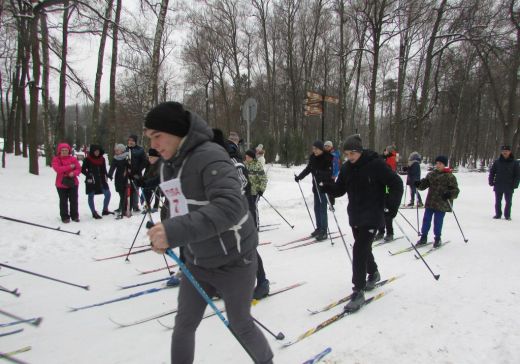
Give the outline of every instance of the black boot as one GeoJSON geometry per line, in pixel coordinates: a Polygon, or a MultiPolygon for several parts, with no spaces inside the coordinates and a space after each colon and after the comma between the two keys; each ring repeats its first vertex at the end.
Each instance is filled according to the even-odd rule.
{"type": "Polygon", "coordinates": [[[92,214],[93,218],[96,219],[102,219],[102,218],[95,210],[92,214]]]}
{"type": "Polygon", "coordinates": [[[254,291],[253,296],[254,299],[259,300],[265,297],[269,294],[270,286],[269,281],[266,279],[261,283],[257,285],[254,291]]]}
{"type": "Polygon", "coordinates": [[[421,236],[421,237],[417,242],[415,245],[417,247],[423,246],[427,244],[427,237],[425,236],[421,236]]]}
{"type": "Polygon", "coordinates": [[[433,247],[436,248],[440,247],[442,244],[441,239],[440,237],[436,237],[435,236],[434,241],[433,247]]]}
{"type": "Polygon", "coordinates": [[[110,214],[114,214],[115,213],[108,210],[103,210],[102,213],[103,216],[110,215],[110,214]]]}
{"type": "Polygon", "coordinates": [[[344,310],[349,313],[358,311],[361,308],[365,301],[365,299],[363,291],[358,291],[354,290],[352,294],[352,296],[349,302],[344,306],[344,310]]]}
{"type": "Polygon", "coordinates": [[[321,230],[323,231],[320,231],[316,237],[315,237],[317,241],[322,241],[326,240],[328,236],[327,235],[327,231],[325,230],[321,230]]]}
{"type": "Polygon", "coordinates": [[[365,287],[365,291],[370,291],[374,289],[377,282],[378,282],[381,280],[380,273],[377,271],[372,274],[369,274],[368,277],[367,282],[365,287]]]}

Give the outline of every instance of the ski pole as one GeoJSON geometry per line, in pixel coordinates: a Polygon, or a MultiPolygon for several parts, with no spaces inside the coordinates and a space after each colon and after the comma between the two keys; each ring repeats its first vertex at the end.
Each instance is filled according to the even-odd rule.
{"type": "MultiPolygon", "coordinates": [[[[146,227],[148,229],[149,229],[154,226],[153,219],[151,212],[149,208],[147,208],[147,213],[149,216],[150,220],[147,222],[146,227]]],[[[171,271],[165,256],[165,254],[162,255],[167,269],[170,276],[174,273],[171,271]]],[[[147,207],[149,207],[148,205],[147,207]]],[[[145,215],[146,217],[146,214],[145,215]]]]}
{"type": "MultiPolygon", "coordinates": [[[[302,189],[300,184],[299,181],[297,183],[299,187],[303,199],[310,219],[313,226],[313,229],[316,229],[316,227],[313,220],[308,206],[302,189]]],[[[296,178],[296,173],[295,176],[296,178]]]]}
{"type": "Polygon", "coordinates": [[[416,191],[416,214],[417,228],[418,236],[422,235],[419,232],[420,227],[419,226],[419,204],[420,196],[417,190],[416,191]]]}
{"type": "Polygon", "coordinates": [[[0,309],[0,314],[22,322],[31,324],[32,325],[38,327],[41,322],[44,319],[41,317],[30,319],[25,319],[15,315],[7,312],[0,309]]]}
{"type": "Polygon", "coordinates": [[[452,204],[450,200],[449,199],[447,200],[453,213],[453,217],[454,216],[458,226],[463,238],[465,243],[469,242],[467,241],[469,240],[465,237],[463,232],[456,215],[452,204]]]}
{"type": "Polygon", "coordinates": [[[13,290],[10,290],[2,286],[0,286],[0,291],[6,292],[16,296],[17,297],[18,297],[22,294],[19,293],[17,288],[13,290]]]}
{"type": "Polygon", "coordinates": [[[2,263],[0,263],[0,267],[1,266],[18,271],[29,274],[37,276],[42,278],[47,279],[65,284],[73,286],[87,290],[89,290],[89,285],[85,286],[72,283],[51,277],[37,273],[29,271],[19,268],[15,267],[2,263]]]}
{"type": "Polygon", "coordinates": [[[74,232],[66,230],[62,230],[60,227],[56,228],[54,228],[47,226],[34,223],[26,221],[8,217],[0,215],[0,219],[4,219],[10,221],[26,224],[34,226],[48,229],[60,232],[78,235],[80,234],[80,231],[74,232]]]}
{"type": "Polygon", "coordinates": [[[290,229],[294,229],[294,225],[291,225],[280,213],[266,198],[263,195],[261,196],[278,215],[292,228],[290,229]]]}
{"type": "Polygon", "coordinates": [[[394,220],[399,229],[406,238],[423,262],[433,276],[435,280],[439,280],[440,276],[440,274],[434,274],[434,273],[423,257],[412,242],[411,241],[408,236],[404,231],[399,223],[395,220],[394,220]]]}
{"type": "Polygon", "coordinates": [[[138,235],[144,222],[146,218],[146,213],[145,215],[144,213],[143,218],[135,235],[130,248],[125,258],[125,261],[128,262],[129,262],[129,256],[136,241],[138,235]]]}
{"type": "Polygon", "coordinates": [[[418,231],[405,216],[398,210],[398,212],[401,216],[412,228],[418,235],[419,236],[421,235],[419,231],[419,229],[418,231]]]}
{"type": "MultiPolygon", "coordinates": [[[[335,210],[331,204],[331,210],[338,229],[338,231],[342,239],[343,244],[347,252],[349,259],[352,265],[352,258],[347,245],[345,241],[344,236],[341,230],[339,223],[335,214],[335,210]]],[[[325,194],[327,199],[330,205],[330,200],[328,195],[326,194],[325,194]]]]}
{"type": "Polygon", "coordinates": [[[286,337],[285,336],[282,332],[280,332],[276,335],[270,330],[260,322],[256,319],[253,316],[253,320],[261,327],[271,335],[277,340],[282,340],[286,337]]]}

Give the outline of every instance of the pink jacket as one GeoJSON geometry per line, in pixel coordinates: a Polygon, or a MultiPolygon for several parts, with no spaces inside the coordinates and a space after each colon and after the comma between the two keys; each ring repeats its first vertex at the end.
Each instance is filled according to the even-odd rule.
{"type": "Polygon", "coordinates": [[[55,184],[57,188],[68,188],[61,183],[63,177],[67,175],[71,172],[73,173],[76,187],[80,183],[77,177],[81,172],[81,166],[78,161],[75,157],[70,155],[71,147],[66,143],[59,143],[57,149],[57,155],[53,158],[52,163],[52,167],[57,173],[55,184]],[[62,148],[69,148],[69,154],[67,157],[63,157],[59,154],[62,148]],[[74,164],[75,168],[71,168],[71,164],[74,164]]]}

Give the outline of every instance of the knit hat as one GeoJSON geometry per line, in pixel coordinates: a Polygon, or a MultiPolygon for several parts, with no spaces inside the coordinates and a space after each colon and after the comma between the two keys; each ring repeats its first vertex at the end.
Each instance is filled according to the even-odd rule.
{"type": "Polygon", "coordinates": [[[441,155],[436,157],[435,162],[440,162],[444,164],[446,166],[448,166],[448,158],[445,156],[441,155]]]}
{"type": "Polygon", "coordinates": [[[500,149],[503,151],[503,150],[507,150],[509,151],[513,150],[511,148],[511,146],[507,145],[502,145],[500,149]]]}
{"type": "Polygon", "coordinates": [[[324,146],[333,147],[333,145],[332,141],[329,140],[325,142],[324,145],[324,146]]]}
{"type": "Polygon", "coordinates": [[[148,156],[153,157],[160,157],[160,155],[158,151],[156,149],[150,148],[148,152],[148,156]]]}
{"type": "Polygon", "coordinates": [[[256,157],[256,154],[254,150],[252,149],[250,149],[246,151],[245,154],[253,159],[257,158],[256,157]]]}
{"type": "Polygon", "coordinates": [[[133,134],[132,134],[130,135],[129,135],[128,139],[130,139],[134,140],[135,144],[136,143],[138,142],[138,138],[137,135],[133,134]]]}
{"type": "Polygon", "coordinates": [[[408,160],[411,161],[416,161],[420,162],[422,158],[420,154],[417,152],[415,151],[411,153],[408,160]]]}
{"type": "Polygon", "coordinates": [[[188,134],[190,123],[190,115],[189,111],[185,110],[181,104],[177,102],[163,102],[151,109],[146,116],[145,121],[145,128],[160,131],[180,137],[184,137],[188,134]]]}
{"type": "Polygon", "coordinates": [[[359,134],[355,134],[348,137],[347,137],[344,143],[343,148],[345,151],[356,151],[361,152],[363,149],[362,144],[362,140],[359,134]]]}
{"type": "Polygon", "coordinates": [[[313,144],[314,147],[323,151],[324,149],[324,143],[320,140],[316,140],[313,144]]]}
{"type": "Polygon", "coordinates": [[[386,147],[387,152],[390,153],[394,151],[395,151],[395,147],[392,145],[390,145],[386,147]]]}

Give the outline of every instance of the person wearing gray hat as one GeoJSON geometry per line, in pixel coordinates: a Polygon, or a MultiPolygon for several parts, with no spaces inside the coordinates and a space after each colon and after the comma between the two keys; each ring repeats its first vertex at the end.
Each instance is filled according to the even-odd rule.
{"type": "Polygon", "coordinates": [[[323,190],[337,197],[348,194],[348,205],[347,210],[354,239],[352,268],[353,272],[352,276],[353,290],[352,298],[344,308],[347,312],[357,311],[365,303],[364,290],[374,289],[377,282],[381,279],[379,271],[372,252],[372,245],[377,229],[384,224],[385,212],[394,218],[397,213],[403,192],[403,184],[401,178],[389,168],[376,152],[363,149],[360,135],[352,135],[347,138],[344,145],[345,162],[342,166],[338,178],[335,183],[323,184],[323,190]],[[388,186],[388,195],[385,195],[388,186]]]}
{"type": "Polygon", "coordinates": [[[502,198],[505,198],[504,216],[506,220],[511,220],[512,197],[515,189],[518,188],[520,179],[520,169],[519,162],[515,160],[511,150],[511,146],[506,145],[501,146],[501,154],[499,158],[494,161],[489,173],[489,185],[493,187],[495,194],[495,212],[494,219],[500,219],[502,216],[502,198]]]}
{"type": "Polygon", "coordinates": [[[332,157],[328,152],[324,151],[324,143],[320,140],[316,140],[313,144],[312,149],[312,153],[309,157],[308,163],[306,167],[299,175],[295,176],[295,181],[298,182],[304,178],[310,173],[312,176],[312,180],[314,200],[314,210],[316,222],[316,229],[310,234],[319,241],[327,240],[328,223],[327,212],[327,197],[319,185],[321,182],[328,183],[333,181],[332,176],[332,157]]]}

